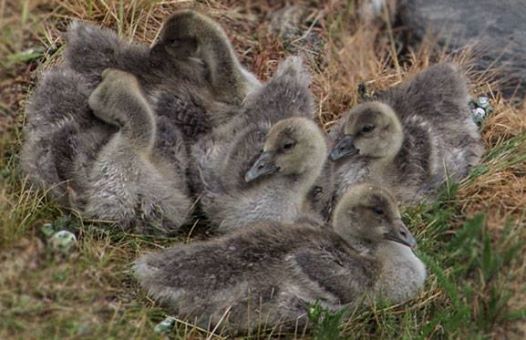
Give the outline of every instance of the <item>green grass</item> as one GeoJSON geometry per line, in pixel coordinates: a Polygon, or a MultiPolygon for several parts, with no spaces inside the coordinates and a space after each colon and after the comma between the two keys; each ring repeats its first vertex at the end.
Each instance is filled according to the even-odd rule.
{"type": "MultiPolygon", "coordinates": [[[[19,168],[18,152],[22,141],[23,108],[27,93],[33,84],[32,74],[48,67],[60,58],[61,40],[57,27],[63,29],[66,18],[78,16],[111,25],[124,36],[135,36],[143,40],[153,39],[158,23],[178,6],[145,1],[72,1],[50,0],[38,8],[28,0],[9,7],[9,27],[0,25],[0,61],[2,65],[0,88],[0,128],[4,119],[9,122],[0,139],[0,338],[164,338],[166,334],[155,333],[155,326],[168,315],[138,287],[130,272],[130,263],[139,255],[149,250],[191,240],[190,234],[174,238],[157,238],[131,234],[84,221],[73,212],[64,210],[42,192],[31,190],[19,168]],[[74,232],[78,239],[77,248],[69,255],[60,254],[50,248],[41,227],[49,222],[55,230],[64,229],[74,232]]],[[[318,339],[355,338],[484,338],[499,337],[526,322],[524,268],[526,229],[526,213],[515,206],[518,194],[500,190],[501,183],[491,181],[505,176],[518,179],[526,176],[526,132],[495,134],[492,129],[503,124],[515,132],[513,124],[497,120],[512,114],[510,108],[504,104],[496,106],[496,117],[485,126],[486,140],[492,140],[483,161],[464,182],[446,185],[437,203],[414,207],[405,211],[404,219],[419,241],[418,253],[427,266],[429,275],[424,291],[412,301],[396,307],[379,303],[372,307],[332,314],[315,305],[310,314],[313,325],[310,336],[318,339]],[[505,210],[505,217],[495,225],[496,205],[505,210]],[[482,193],[492,198],[482,201],[474,197],[482,193]]],[[[351,55],[368,60],[370,55],[351,44],[345,48],[344,38],[353,35],[347,23],[354,15],[354,1],[328,8],[323,27],[328,51],[326,72],[316,69],[313,88],[320,102],[321,121],[329,121],[334,113],[358,97],[356,83],[365,79],[345,80],[346,63],[337,58],[351,55]]],[[[271,38],[266,38],[265,15],[267,8],[261,4],[261,10],[250,13],[264,24],[254,20],[229,31],[235,35],[238,51],[251,50],[243,60],[266,75],[274,61],[271,57],[283,53],[271,38]],[[268,44],[254,49],[258,37],[268,44]]],[[[179,319],[168,335],[172,338],[203,338],[215,336],[179,319]]],[[[210,1],[200,7],[210,6],[225,16],[234,15],[246,7],[242,4],[210,1]]],[[[381,73],[369,74],[375,85],[397,73],[383,59],[371,64],[387,68],[381,73]]],[[[269,333],[261,332],[252,337],[266,337],[269,333]]],[[[222,22],[235,25],[239,19],[222,22]]]]}
{"type": "MultiPolygon", "coordinates": [[[[526,309],[510,309],[507,304],[513,296],[508,284],[513,266],[522,261],[521,254],[525,246],[524,227],[512,223],[508,224],[498,240],[493,240],[486,226],[484,214],[479,214],[465,220],[460,228],[453,234],[449,233],[452,223],[457,223],[458,213],[454,187],[449,190],[444,190],[441,200],[432,206],[416,208],[404,216],[413,230],[421,225],[418,254],[427,267],[429,276],[425,291],[420,298],[402,306],[376,306],[371,310],[361,311],[340,325],[344,335],[361,338],[373,336],[380,338],[484,338],[492,336],[492,331],[498,326],[518,318],[524,318],[526,309]]],[[[336,327],[332,324],[341,317],[339,313],[322,318],[323,323],[316,328],[318,338],[323,339],[333,338],[336,327]],[[330,327],[325,326],[329,320],[330,327]]]]}

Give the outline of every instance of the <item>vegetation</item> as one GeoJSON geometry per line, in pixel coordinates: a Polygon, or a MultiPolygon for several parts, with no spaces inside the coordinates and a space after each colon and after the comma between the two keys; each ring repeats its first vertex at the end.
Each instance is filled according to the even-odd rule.
{"type": "MultiPolygon", "coordinates": [[[[144,42],[152,42],[164,18],[177,9],[191,7],[204,11],[222,23],[232,40],[243,63],[262,79],[268,78],[283,57],[294,52],[304,55],[314,76],[312,88],[317,98],[319,123],[327,129],[341,112],[360,100],[359,85],[364,83],[368,91],[386,88],[438,60],[453,59],[464,66],[473,84],[473,94],[489,93],[494,111],[481,128],[487,151],[483,161],[463,183],[445,185],[438,203],[406,209],[404,218],[419,241],[419,253],[431,274],[421,295],[407,304],[395,306],[378,305],[333,315],[313,305],[310,315],[315,326],[309,335],[321,339],[340,337],[419,338],[484,338],[508,336],[523,337],[526,333],[526,247],[526,109],[513,107],[492,92],[491,72],[477,73],[471,71],[469,55],[447,56],[429,40],[417,50],[401,49],[387,15],[372,21],[358,19],[357,1],[327,1],[320,5],[313,1],[297,1],[306,19],[298,23],[298,31],[284,32],[279,20],[270,20],[271,14],[285,5],[272,1],[226,1],[78,0],[0,0],[0,168],[0,338],[153,338],[166,336],[153,328],[168,315],[140,290],[130,273],[130,264],[140,253],[179,242],[192,242],[194,228],[178,238],[152,238],[108,229],[81,219],[75,212],[62,209],[42,192],[32,191],[19,168],[18,151],[23,139],[24,105],[41,72],[60,62],[64,30],[72,19],[89,20],[115,29],[123,37],[144,42]],[[51,251],[42,228],[48,222],[54,230],[66,229],[74,232],[79,240],[75,251],[68,255],[51,251]]],[[[221,337],[220,330],[212,333],[178,319],[169,337],[210,338],[221,337]]],[[[269,333],[262,329],[251,337],[268,337],[269,333]]]]}

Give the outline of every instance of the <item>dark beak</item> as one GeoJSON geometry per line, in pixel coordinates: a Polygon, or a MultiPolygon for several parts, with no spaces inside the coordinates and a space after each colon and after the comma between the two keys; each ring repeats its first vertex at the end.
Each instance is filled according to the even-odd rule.
{"type": "Polygon", "coordinates": [[[411,248],[416,248],[416,240],[405,225],[401,220],[397,220],[392,228],[389,232],[385,234],[385,238],[392,241],[400,243],[407,246],[411,248]]]}
{"type": "Polygon", "coordinates": [[[358,152],[354,145],[354,140],[353,136],[349,135],[345,135],[344,137],[340,139],[336,145],[332,150],[330,154],[330,160],[334,161],[347,156],[351,156],[357,154],[358,152]]]}
{"type": "Polygon", "coordinates": [[[278,171],[280,169],[274,163],[274,157],[273,153],[269,152],[263,152],[248,171],[245,175],[245,180],[247,183],[252,181],[262,176],[272,174],[278,171]]]}

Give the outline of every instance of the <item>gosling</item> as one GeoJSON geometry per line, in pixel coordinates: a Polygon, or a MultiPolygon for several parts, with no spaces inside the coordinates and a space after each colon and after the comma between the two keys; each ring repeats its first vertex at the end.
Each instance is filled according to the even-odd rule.
{"type": "Polygon", "coordinates": [[[52,193],[69,207],[79,210],[84,217],[118,223],[123,229],[151,233],[173,233],[186,221],[192,206],[185,175],[188,159],[181,133],[172,124],[161,117],[155,118],[141,91],[138,81],[133,75],[119,70],[107,70],[103,72],[103,80],[89,96],[81,77],[70,70],[50,72],[35,93],[28,111],[28,125],[26,129],[26,140],[22,153],[22,164],[31,181],[44,189],[52,188],[52,193]],[[48,95],[54,93],[54,102],[48,95]],[[48,119],[48,124],[38,124],[48,119]]]}
{"type": "Polygon", "coordinates": [[[262,151],[258,156],[256,151],[261,144],[259,139],[253,140],[251,135],[246,135],[233,146],[233,150],[228,150],[221,168],[210,167],[201,171],[207,171],[207,178],[215,177],[210,181],[204,180],[205,186],[200,199],[204,211],[212,222],[218,226],[217,231],[221,233],[229,232],[259,220],[270,220],[282,222],[291,222],[301,215],[304,209],[308,210],[307,195],[321,172],[324,161],[327,156],[327,146],[322,132],[313,121],[302,117],[294,117],[279,121],[269,130],[263,145],[262,151]],[[247,167],[247,159],[253,159],[247,167]],[[255,161],[250,152],[257,156],[255,161]]]}
{"type": "Polygon", "coordinates": [[[350,187],[359,182],[366,181],[389,187],[399,201],[410,204],[425,200],[431,200],[435,197],[437,189],[448,177],[457,181],[466,176],[471,168],[478,163],[483,152],[483,148],[477,126],[469,117],[467,83],[453,64],[440,64],[431,67],[418,75],[412,80],[380,94],[376,100],[360,104],[343,116],[331,133],[336,142],[329,158],[335,162],[335,196],[339,197],[350,187]]]}
{"type": "Polygon", "coordinates": [[[258,80],[240,64],[228,39],[221,26],[211,19],[192,10],[184,10],[176,13],[165,22],[160,32],[158,41],[151,48],[142,44],[129,43],[119,38],[114,31],[74,21],[69,27],[66,37],[67,43],[64,55],[66,67],[82,75],[86,80],[88,88],[93,89],[100,82],[102,72],[107,68],[114,68],[129,72],[137,77],[146,98],[158,116],[165,116],[174,123],[185,135],[186,140],[193,141],[221,122],[228,120],[233,107],[238,107],[247,94],[260,85],[258,80]]]}
{"type": "Polygon", "coordinates": [[[282,222],[292,222],[300,213],[306,204],[307,196],[320,173],[328,153],[328,149],[323,133],[311,118],[313,114],[312,95],[308,89],[309,80],[300,59],[293,57],[286,60],[279,68],[276,76],[262,88],[248,96],[245,104],[237,115],[227,124],[219,126],[211,134],[200,140],[193,146],[192,153],[197,170],[197,177],[194,181],[200,186],[200,202],[203,210],[220,233],[230,231],[259,220],[274,220],[282,222]]]}
{"type": "Polygon", "coordinates": [[[402,221],[393,196],[386,190],[362,183],[343,196],[335,209],[332,227],[322,228],[306,219],[296,223],[260,222],[218,239],[170,248],[160,252],[148,254],[136,260],[134,267],[135,275],[148,294],[166,306],[179,317],[189,320],[205,328],[214,328],[236,334],[249,332],[258,329],[302,329],[308,325],[307,313],[310,306],[318,301],[328,310],[337,311],[345,307],[356,308],[363,302],[371,304],[379,300],[395,303],[402,303],[416,296],[423,285],[426,277],[426,268],[410,249],[417,243],[402,221]]]}

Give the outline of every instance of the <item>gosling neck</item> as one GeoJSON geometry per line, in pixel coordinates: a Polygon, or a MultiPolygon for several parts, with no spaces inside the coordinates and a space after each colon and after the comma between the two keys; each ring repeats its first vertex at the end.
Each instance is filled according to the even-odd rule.
{"type": "Polygon", "coordinates": [[[348,244],[354,249],[360,253],[366,255],[371,255],[375,253],[378,248],[378,244],[367,239],[361,238],[351,238],[347,239],[348,244]]]}
{"type": "Polygon", "coordinates": [[[391,179],[394,175],[396,177],[397,168],[396,163],[396,159],[400,153],[402,146],[404,138],[403,134],[401,131],[399,137],[395,138],[392,145],[390,145],[389,150],[386,154],[381,157],[373,158],[372,157],[368,159],[370,174],[369,176],[376,182],[382,185],[388,185],[391,183],[391,179]]]}
{"type": "MultiPolygon", "coordinates": [[[[304,207],[309,193],[320,173],[317,169],[309,169],[301,174],[288,174],[290,175],[279,174],[270,178],[264,183],[261,184],[270,188],[274,187],[279,189],[279,197],[274,199],[284,202],[292,203],[300,210],[304,207]]],[[[261,192],[261,189],[256,189],[260,192],[261,192]]]]}
{"type": "Polygon", "coordinates": [[[326,153],[322,153],[322,157],[319,157],[319,159],[313,160],[310,167],[301,174],[297,176],[298,186],[298,190],[306,200],[308,194],[316,183],[317,179],[319,178],[322,173],[325,163],[326,153]]]}

